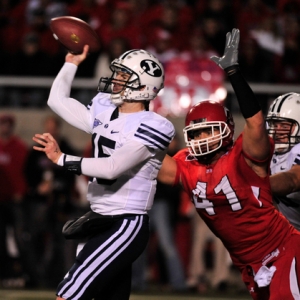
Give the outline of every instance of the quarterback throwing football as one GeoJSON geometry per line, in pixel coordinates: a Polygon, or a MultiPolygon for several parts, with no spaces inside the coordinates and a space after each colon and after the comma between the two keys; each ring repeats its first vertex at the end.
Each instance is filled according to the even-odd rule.
{"type": "Polygon", "coordinates": [[[101,78],[98,89],[99,93],[94,98],[89,105],[85,106],[77,100],[70,98],[71,85],[78,66],[86,57],[89,46],[85,46],[82,54],[76,55],[70,53],[66,54],[66,61],[53,83],[48,101],[48,106],[70,124],[92,135],[93,158],[74,157],[61,152],[54,138],[49,134],[36,134],[33,140],[41,145],[33,148],[45,152],[49,159],[74,173],[87,175],[91,178],[88,186],[87,199],[90,203],[91,212],[66,227],[65,233],[70,237],[86,238],[86,243],[79,249],[75,262],[57,289],[57,300],[70,299],[105,299],[128,300],[130,296],[131,278],[131,265],[146,247],[149,235],[149,222],[147,212],[151,208],[156,188],[156,178],[169,144],[175,135],[174,126],[165,118],[149,110],[149,102],[154,99],[164,84],[164,69],[160,62],[149,52],[142,50],[132,50],[125,53],[111,63],[112,78],[101,78]]]}

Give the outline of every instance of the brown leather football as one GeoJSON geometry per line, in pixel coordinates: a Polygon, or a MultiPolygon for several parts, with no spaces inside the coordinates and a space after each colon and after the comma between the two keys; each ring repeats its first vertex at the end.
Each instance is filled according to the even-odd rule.
{"type": "Polygon", "coordinates": [[[52,18],[50,23],[50,27],[53,33],[54,38],[60,42],[70,52],[76,54],[82,53],[84,45],[89,45],[89,52],[97,52],[100,48],[100,39],[96,32],[91,28],[89,24],[78,18],[70,16],[62,16],[60,17],[52,18]]]}

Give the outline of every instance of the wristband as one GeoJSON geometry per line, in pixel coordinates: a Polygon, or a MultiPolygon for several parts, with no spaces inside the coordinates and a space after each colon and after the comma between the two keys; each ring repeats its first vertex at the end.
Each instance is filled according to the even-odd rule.
{"type": "Polygon", "coordinates": [[[237,64],[232,66],[228,67],[225,70],[227,74],[235,93],[240,106],[240,110],[242,114],[245,119],[249,118],[253,116],[261,110],[260,104],[256,98],[251,88],[247,82],[244,78],[237,64]]]}
{"type": "Polygon", "coordinates": [[[65,153],[63,161],[64,162],[63,167],[68,171],[74,173],[78,175],[80,175],[82,174],[81,167],[81,163],[83,158],[75,156],[67,155],[65,153]]]}

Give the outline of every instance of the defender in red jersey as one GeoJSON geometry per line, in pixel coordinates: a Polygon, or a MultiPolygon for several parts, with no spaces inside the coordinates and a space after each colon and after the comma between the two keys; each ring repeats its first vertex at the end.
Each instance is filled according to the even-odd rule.
{"type": "Polygon", "coordinates": [[[242,134],[233,142],[234,124],[230,111],[220,104],[209,100],[203,101],[192,107],[186,117],[186,125],[183,131],[187,148],[178,152],[174,157],[167,156],[164,160],[158,178],[162,182],[170,184],[181,184],[186,192],[188,192],[197,211],[215,235],[220,238],[230,254],[234,265],[238,267],[252,298],[256,300],[285,300],[300,299],[300,264],[296,264],[300,259],[300,234],[273,205],[269,176],[270,170],[269,166],[274,148],[274,144],[267,134],[264,117],[260,107],[251,89],[240,72],[237,60],[238,54],[239,32],[236,28],[232,32],[227,34],[225,52],[222,57],[210,58],[225,70],[236,94],[240,109],[245,119],[245,126],[242,134]]]}

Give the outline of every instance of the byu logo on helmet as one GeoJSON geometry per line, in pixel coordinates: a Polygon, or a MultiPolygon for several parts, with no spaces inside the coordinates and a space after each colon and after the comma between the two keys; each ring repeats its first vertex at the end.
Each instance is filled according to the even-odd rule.
{"type": "Polygon", "coordinates": [[[142,69],[149,75],[155,77],[160,77],[162,75],[162,71],[158,64],[155,62],[151,60],[142,60],[140,64],[142,69]]]}

